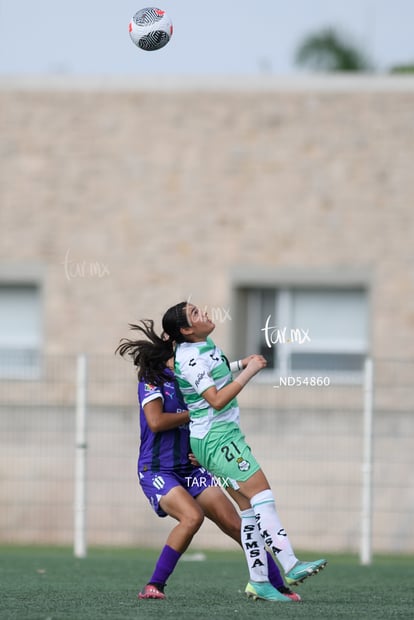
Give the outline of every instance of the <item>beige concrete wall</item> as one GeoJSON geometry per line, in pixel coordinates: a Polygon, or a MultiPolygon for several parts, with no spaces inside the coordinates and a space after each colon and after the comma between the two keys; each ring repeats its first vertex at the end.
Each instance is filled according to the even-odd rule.
{"type": "MultiPolygon", "coordinates": [[[[412,357],[414,353],[413,207],[414,203],[414,127],[412,120],[414,93],[411,80],[326,80],[283,83],[272,82],[194,85],[169,81],[164,89],[140,87],[139,81],[126,85],[53,83],[37,84],[3,83],[0,92],[0,177],[1,237],[0,256],[2,271],[41,265],[44,284],[44,344],[47,352],[110,351],[130,321],[144,316],[160,317],[167,306],[186,297],[218,307],[230,307],[233,269],[280,270],[341,273],[347,269],[364,272],[371,284],[372,351],[376,356],[412,357]]],[[[217,338],[226,348],[231,344],[228,324],[218,325],[217,338]]]]}

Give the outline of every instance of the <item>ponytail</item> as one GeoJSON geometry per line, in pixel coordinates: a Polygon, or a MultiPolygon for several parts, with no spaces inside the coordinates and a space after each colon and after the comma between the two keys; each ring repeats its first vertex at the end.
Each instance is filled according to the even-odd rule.
{"type": "Polygon", "coordinates": [[[174,340],[166,333],[159,337],[154,330],[154,322],[149,319],[140,321],[141,325],[130,324],[130,329],[140,332],[146,336],[146,339],[141,339],[135,340],[123,338],[115,351],[122,356],[129,355],[137,368],[138,380],[143,380],[160,386],[171,378],[166,365],[169,359],[174,356],[174,340]]]}
{"type": "Polygon", "coordinates": [[[166,365],[169,359],[173,358],[175,344],[184,342],[185,338],[181,332],[181,328],[190,326],[187,314],[187,302],[183,301],[168,309],[165,313],[162,320],[163,333],[159,337],[154,330],[154,323],[151,319],[140,320],[140,325],[130,324],[131,329],[143,333],[146,339],[135,340],[123,338],[115,351],[122,356],[129,355],[137,368],[138,380],[144,380],[152,384],[160,385],[171,378],[166,365]]]}

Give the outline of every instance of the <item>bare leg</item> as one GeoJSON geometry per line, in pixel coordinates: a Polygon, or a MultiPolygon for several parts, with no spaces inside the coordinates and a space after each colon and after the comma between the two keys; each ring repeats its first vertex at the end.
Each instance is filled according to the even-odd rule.
{"type": "Polygon", "coordinates": [[[160,499],[160,506],[167,514],[176,519],[178,523],[170,533],[167,539],[166,544],[182,554],[189,545],[194,535],[200,527],[204,518],[203,510],[189,493],[183,487],[177,486],[172,489],[164,496],[160,499]]]}

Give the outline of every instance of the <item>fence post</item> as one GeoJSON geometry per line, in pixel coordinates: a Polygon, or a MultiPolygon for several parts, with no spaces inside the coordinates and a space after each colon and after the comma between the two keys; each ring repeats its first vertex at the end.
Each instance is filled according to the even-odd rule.
{"type": "Polygon", "coordinates": [[[373,393],[374,389],[373,376],[373,362],[371,358],[366,357],[364,367],[364,400],[363,423],[363,440],[362,475],[362,500],[361,523],[361,532],[360,563],[363,565],[370,565],[372,561],[372,464],[373,422],[373,393]]]}
{"type": "Polygon", "coordinates": [[[82,354],[77,357],[76,380],[76,426],[75,433],[76,437],[75,446],[75,477],[74,500],[74,553],[75,557],[82,558],[86,557],[87,552],[86,535],[86,472],[87,438],[86,424],[87,414],[87,360],[86,355],[82,354]]]}

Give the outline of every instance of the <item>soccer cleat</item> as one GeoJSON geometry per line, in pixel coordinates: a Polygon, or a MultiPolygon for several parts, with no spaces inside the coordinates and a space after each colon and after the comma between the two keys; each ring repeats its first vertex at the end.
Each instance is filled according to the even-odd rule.
{"type": "Polygon", "coordinates": [[[248,598],[255,600],[259,599],[268,601],[289,602],[291,600],[289,597],[282,594],[268,582],[258,582],[250,581],[245,588],[245,592],[248,598]]]}
{"type": "Polygon", "coordinates": [[[161,586],[156,586],[153,584],[147,584],[142,591],[138,593],[138,599],[165,599],[166,597],[162,590],[161,586]]]}
{"type": "Polygon", "coordinates": [[[288,587],[284,585],[277,587],[278,591],[282,594],[287,597],[291,600],[295,602],[298,602],[302,600],[299,594],[293,591],[288,587]]]}
{"type": "Polygon", "coordinates": [[[302,582],[307,578],[311,576],[316,574],[326,566],[327,562],[325,559],[321,559],[311,562],[303,562],[299,561],[285,574],[285,578],[286,582],[290,585],[296,585],[302,582]]]}

